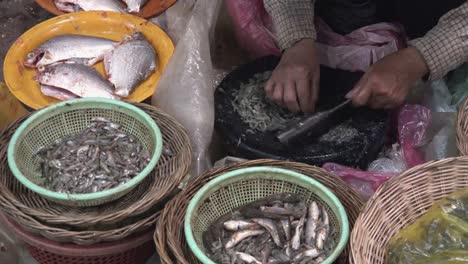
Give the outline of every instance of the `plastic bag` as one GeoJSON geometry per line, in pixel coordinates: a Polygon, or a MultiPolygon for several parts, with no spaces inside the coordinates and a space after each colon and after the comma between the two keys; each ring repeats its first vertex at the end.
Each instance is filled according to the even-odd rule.
{"type": "Polygon", "coordinates": [[[365,71],[373,64],[387,55],[395,52],[404,46],[404,37],[403,30],[399,26],[389,23],[380,23],[364,27],[354,31],[346,35],[341,35],[335,32],[322,20],[317,18],[315,22],[317,34],[317,40],[316,45],[320,63],[329,67],[352,71],[365,71]]]}
{"type": "Polygon", "coordinates": [[[464,101],[464,99],[468,97],[468,63],[466,63],[453,72],[448,81],[448,86],[451,92],[453,97],[452,99],[452,103],[458,106],[459,105],[464,101]]]}
{"type": "Polygon", "coordinates": [[[432,113],[432,118],[431,125],[428,127],[424,141],[424,144],[420,147],[421,151],[423,151],[426,161],[431,160],[438,160],[458,156],[459,153],[456,140],[456,126],[457,112],[444,112],[442,113],[432,113]]]}
{"type": "Polygon", "coordinates": [[[392,264],[407,263],[418,264],[453,263],[468,263],[468,187],[462,190],[452,194],[434,205],[422,216],[411,225],[407,227],[397,234],[390,240],[386,259],[386,263],[392,264]]]}
{"type": "Polygon", "coordinates": [[[21,116],[25,115],[28,112],[14,96],[10,92],[7,87],[4,83],[0,82],[0,131],[8,124],[21,116]]]}
{"type": "Polygon", "coordinates": [[[444,80],[438,80],[430,83],[428,87],[426,87],[424,94],[423,105],[430,109],[432,113],[441,112],[457,112],[456,106],[452,104],[452,97],[444,80]]]}
{"type": "MultiPolygon", "coordinates": [[[[385,56],[398,50],[403,47],[405,38],[401,27],[390,23],[380,23],[364,27],[354,31],[346,35],[341,35],[334,32],[322,19],[316,19],[317,40],[316,45],[320,63],[329,67],[353,71],[364,71],[371,65],[385,56]]],[[[252,57],[256,58],[268,55],[275,55],[279,56],[281,53],[277,45],[275,37],[271,18],[263,6],[263,0],[226,0],[229,13],[233,20],[239,45],[243,47],[252,57]]]]}
{"type": "Polygon", "coordinates": [[[372,172],[387,173],[394,173],[396,174],[401,173],[407,169],[407,166],[402,152],[399,144],[394,144],[391,148],[384,151],[382,155],[376,160],[371,163],[368,167],[368,171],[372,172]]]}
{"type": "Polygon", "coordinates": [[[191,13],[194,7],[196,0],[178,0],[174,5],[169,8],[163,13],[156,17],[150,19],[151,22],[157,25],[163,29],[170,37],[174,43],[176,45],[182,35],[185,31],[188,21],[191,17],[191,13]]]}
{"type": "Polygon", "coordinates": [[[240,46],[246,50],[252,57],[256,58],[269,55],[281,56],[281,52],[277,46],[274,35],[272,32],[272,21],[263,5],[263,0],[226,0],[227,7],[235,28],[236,36],[240,46]]]}
{"type": "Polygon", "coordinates": [[[404,105],[400,110],[398,116],[398,132],[399,140],[407,166],[410,168],[424,163],[425,161],[424,154],[417,148],[423,145],[427,129],[431,122],[431,111],[426,107],[419,105],[404,105]]]}
{"type": "Polygon", "coordinates": [[[360,194],[362,198],[366,200],[370,198],[380,185],[384,183],[389,179],[398,174],[392,173],[368,172],[343,166],[338,164],[332,163],[327,163],[323,165],[324,169],[341,178],[360,194]]]}
{"type": "Polygon", "coordinates": [[[191,16],[170,61],[161,78],[152,100],[152,104],[160,108],[175,118],[185,127],[192,142],[193,150],[193,160],[192,175],[196,176],[210,167],[211,163],[209,152],[209,147],[213,133],[214,117],[214,100],[213,96],[217,74],[213,68],[211,60],[210,49],[210,34],[216,20],[221,1],[217,0],[198,0],[195,5],[191,16]]]}

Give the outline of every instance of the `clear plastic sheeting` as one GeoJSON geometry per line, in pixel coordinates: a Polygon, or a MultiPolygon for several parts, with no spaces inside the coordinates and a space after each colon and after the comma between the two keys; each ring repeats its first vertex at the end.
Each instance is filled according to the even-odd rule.
{"type": "Polygon", "coordinates": [[[221,1],[217,0],[198,0],[193,9],[192,14],[187,23],[184,32],[177,43],[175,51],[161,78],[152,100],[153,105],[160,108],[175,118],[185,127],[192,142],[193,150],[193,160],[192,175],[196,176],[210,167],[211,163],[209,152],[209,147],[212,138],[214,122],[214,99],[213,95],[218,74],[213,68],[210,53],[211,33],[217,18],[221,1]]]}
{"type": "Polygon", "coordinates": [[[389,243],[387,256],[385,262],[389,264],[431,264],[442,263],[449,264],[468,263],[468,188],[466,188],[450,195],[441,201],[435,204],[422,216],[411,225],[407,227],[393,237],[389,243]]]}
{"type": "Polygon", "coordinates": [[[394,144],[391,148],[387,149],[381,154],[379,158],[371,163],[368,168],[368,171],[372,172],[389,173],[401,173],[407,169],[407,166],[402,152],[399,144],[394,144]]]}
{"type": "Polygon", "coordinates": [[[425,142],[420,149],[424,153],[425,161],[434,160],[438,160],[458,156],[459,152],[457,147],[456,136],[456,122],[457,114],[454,112],[445,112],[443,113],[432,113],[432,120],[431,124],[426,133],[426,137],[425,142]]]}
{"type": "Polygon", "coordinates": [[[448,84],[450,91],[452,94],[452,103],[458,106],[459,105],[468,97],[468,63],[466,63],[460,67],[449,77],[448,84]]]}
{"type": "Polygon", "coordinates": [[[424,94],[423,105],[428,108],[434,113],[443,112],[457,112],[456,106],[452,104],[452,97],[444,80],[438,80],[438,81],[434,81],[430,83],[426,89],[424,94]]]}

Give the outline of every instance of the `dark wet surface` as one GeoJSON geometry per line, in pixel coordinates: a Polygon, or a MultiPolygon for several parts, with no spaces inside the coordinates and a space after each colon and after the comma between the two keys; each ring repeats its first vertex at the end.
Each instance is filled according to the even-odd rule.
{"type": "Polygon", "coordinates": [[[0,81],[3,81],[3,62],[8,50],[14,41],[26,31],[30,28],[39,23],[54,16],[44,10],[32,0],[0,0],[0,63],[1,67],[0,76],[0,81]]]}

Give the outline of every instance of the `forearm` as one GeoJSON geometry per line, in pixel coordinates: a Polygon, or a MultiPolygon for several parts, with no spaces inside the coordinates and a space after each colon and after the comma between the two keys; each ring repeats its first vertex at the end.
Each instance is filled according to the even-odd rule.
{"type": "Polygon", "coordinates": [[[429,79],[433,80],[441,78],[447,74],[450,71],[456,68],[468,60],[468,2],[458,8],[451,11],[442,17],[439,22],[438,25],[429,32],[422,38],[411,40],[410,45],[416,48],[421,53],[425,60],[429,69],[430,74],[429,79]]]}
{"type": "Polygon", "coordinates": [[[316,39],[316,34],[314,26],[314,4],[315,0],[264,0],[264,4],[266,9],[272,18],[279,46],[283,50],[287,49],[300,40],[306,38],[316,39]]]}

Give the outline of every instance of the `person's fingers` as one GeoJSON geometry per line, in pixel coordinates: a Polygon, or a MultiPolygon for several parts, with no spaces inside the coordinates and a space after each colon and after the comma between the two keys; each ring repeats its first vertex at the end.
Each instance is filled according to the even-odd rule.
{"type": "Polygon", "coordinates": [[[314,108],[314,102],[311,101],[312,83],[309,79],[301,79],[296,82],[296,86],[297,96],[300,106],[300,108],[304,113],[308,113],[313,112],[314,108]]]}
{"type": "Polygon", "coordinates": [[[351,96],[350,98],[355,106],[363,106],[367,104],[372,95],[372,88],[371,83],[367,80],[366,76],[364,76],[353,89],[348,95],[352,95],[351,96]]]}
{"type": "Polygon", "coordinates": [[[310,100],[311,108],[311,112],[313,112],[315,111],[317,102],[319,98],[320,88],[320,76],[321,75],[318,74],[314,75],[312,80],[311,81],[310,100]]]}
{"type": "Polygon", "coordinates": [[[384,109],[385,107],[393,104],[391,100],[389,98],[382,96],[372,96],[369,100],[368,104],[370,108],[375,109],[384,109]]]}
{"type": "Polygon", "coordinates": [[[271,98],[274,102],[282,106],[284,106],[283,101],[283,89],[284,91],[282,84],[276,82],[273,88],[273,94],[271,98]]]}
{"type": "Polygon", "coordinates": [[[287,108],[292,112],[298,112],[300,109],[297,96],[295,83],[293,81],[289,81],[284,88],[283,93],[283,101],[287,108]]]}
{"type": "Polygon", "coordinates": [[[265,93],[266,93],[268,97],[272,98],[273,96],[274,84],[275,84],[273,80],[271,79],[269,79],[265,85],[265,93]]]}

